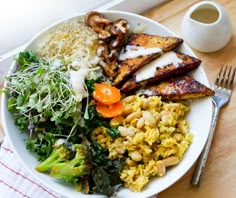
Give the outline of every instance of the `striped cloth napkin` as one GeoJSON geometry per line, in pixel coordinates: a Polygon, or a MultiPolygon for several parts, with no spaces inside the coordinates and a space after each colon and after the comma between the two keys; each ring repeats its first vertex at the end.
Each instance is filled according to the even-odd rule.
{"type": "Polygon", "coordinates": [[[2,144],[0,150],[0,197],[3,198],[66,198],[49,189],[43,185],[32,176],[23,166],[18,160],[16,155],[14,153],[9,144],[7,140],[7,138],[6,137],[2,144]]]}

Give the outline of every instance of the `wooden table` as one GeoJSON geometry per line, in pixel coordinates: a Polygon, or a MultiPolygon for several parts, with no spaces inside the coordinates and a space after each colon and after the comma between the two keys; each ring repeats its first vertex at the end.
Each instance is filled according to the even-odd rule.
{"type": "MultiPolygon", "coordinates": [[[[190,183],[192,175],[194,170],[194,166],[177,182],[175,184],[159,194],[158,198],[223,198],[221,197],[230,198],[236,197],[236,189],[234,186],[236,182],[236,171],[234,170],[236,167],[236,143],[236,132],[234,131],[236,128],[236,101],[236,89],[232,96],[231,101],[221,112],[217,128],[207,164],[200,188],[192,187],[190,183]]],[[[181,37],[181,23],[184,15],[188,8],[200,0],[173,0],[165,3],[143,13],[141,14],[156,21],[164,25],[181,37]]],[[[223,49],[217,52],[211,53],[203,53],[193,50],[198,57],[202,60],[202,64],[207,74],[211,85],[213,84],[215,79],[222,64],[236,65],[236,24],[232,22],[233,28],[233,35],[228,45],[223,49]]],[[[217,0],[217,2],[222,5],[228,13],[232,21],[236,21],[236,4],[235,0],[217,0]]]]}
{"type": "MultiPolygon", "coordinates": [[[[177,182],[175,184],[159,194],[158,198],[223,198],[221,197],[230,198],[236,197],[236,190],[235,186],[236,180],[236,142],[236,85],[230,103],[222,109],[209,156],[206,168],[201,182],[201,186],[198,188],[191,186],[190,182],[195,167],[194,166],[177,182]]],[[[232,22],[233,30],[233,35],[227,46],[221,50],[213,53],[203,53],[193,50],[197,56],[202,60],[202,64],[207,74],[210,83],[212,86],[222,64],[236,65],[236,4],[235,0],[215,0],[223,6],[228,13],[232,22]]],[[[181,37],[182,37],[181,30],[181,23],[184,15],[188,8],[189,8],[200,0],[173,0],[145,12],[143,15],[156,21],[164,25],[181,37]]]]}

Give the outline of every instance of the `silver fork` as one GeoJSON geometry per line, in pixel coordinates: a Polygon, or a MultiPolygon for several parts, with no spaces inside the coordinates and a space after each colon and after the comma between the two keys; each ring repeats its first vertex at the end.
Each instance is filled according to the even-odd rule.
{"type": "Polygon", "coordinates": [[[215,91],[215,95],[212,98],[213,103],[215,107],[212,119],[212,121],[208,138],[205,146],[198,160],[198,162],[191,182],[193,186],[198,186],[200,185],[200,181],[204,171],[206,164],[211,145],[213,138],[218,118],[219,114],[221,108],[229,102],[232,93],[236,68],[233,68],[233,72],[231,72],[232,68],[233,67],[224,66],[224,64],[221,68],[214,85],[213,90],[215,91]]]}

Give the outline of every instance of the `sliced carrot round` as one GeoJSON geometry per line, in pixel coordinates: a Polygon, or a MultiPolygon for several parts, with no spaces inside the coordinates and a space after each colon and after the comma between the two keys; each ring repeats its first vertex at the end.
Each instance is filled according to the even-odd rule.
{"type": "Polygon", "coordinates": [[[114,104],[106,105],[102,103],[98,102],[96,106],[96,111],[100,114],[101,114],[102,117],[106,118],[110,118],[115,117],[119,115],[123,112],[124,108],[123,103],[120,101],[115,103],[114,104]]]}
{"type": "Polygon", "coordinates": [[[94,86],[94,90],[93,95],[94,99],[100,102],[101,103],[108,105],[113,104],[119,101],[121,97],[120,90],[113,86],[105,82],[101,82],[103,83],[95,83],[94,86]]]}

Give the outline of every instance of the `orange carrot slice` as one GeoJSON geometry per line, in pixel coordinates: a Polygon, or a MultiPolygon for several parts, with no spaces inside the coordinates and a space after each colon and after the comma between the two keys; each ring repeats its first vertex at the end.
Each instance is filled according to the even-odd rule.
{"type": "Polygon", "coordinates": [[[119,101],[121,97],[120,90],[113,86],[105,82],[101,82],[103,83],[95,83],[94,86],[94,90],[93,95],[94,99],[100,102],[101,103],[108,105],[113,104],[119,101]]]}
{"type": "Polygon", "coordinates": [[[98,102],[96,106],[96,111],[100,114],[101,114],[102,117],[106,118],[110,118],[115,117],[119,115],[123,112],[124,108],[123,103],[120,101],[115,103],[114,104],[106,105],[102,103],[98,102]]]}

